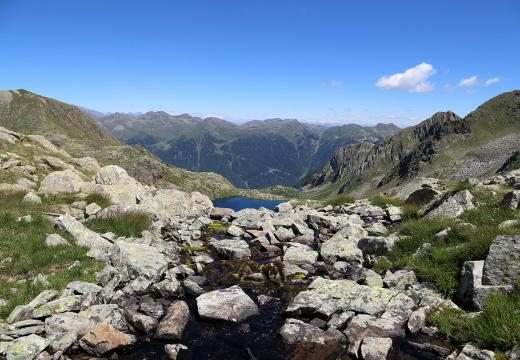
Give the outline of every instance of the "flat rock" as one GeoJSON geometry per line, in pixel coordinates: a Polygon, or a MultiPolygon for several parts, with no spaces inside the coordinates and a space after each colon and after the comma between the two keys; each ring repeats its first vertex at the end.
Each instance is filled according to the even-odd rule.
{"type": "Polygon", "coordinates": [[[353,281],[349,280],[332,280],[321,278],[316,279],[309,285],[308,289],[297,294],[288,306],[286,311],[290,314],[294,315],[307,314],[321,314],[329,318],[334,314],[346,311],[353,311],[368,314],[379,314],[385,311],[390,300],[398,294],[393,290],[381,288],[374,288],[364,285],[360,285],[353,281]]]}
{"type": "Polygon", "coordinates": [[[113,266],[114,266],[122,271],[128,271],[129,275],[135,278],[141,276],[153,281],[158,281],[166,270],[168,266],[168,259],[160,251],[157,247],[155,247],[139,243],[134,243],[123,241],[116,241],[111,258],[113,266]]]}
{"type": "Polygon", "coordinates": [[[79,344],[82,349],[97,356],[101,356],[116,350],[131,346],[136,343],[137,339],[134,335],[126,334],[122,332],[113,326],[108,324],[99,324],[90,330],[80,339],[79,344]]]}
{"type": "Polygon", "coordinates": [[[363,360],[382,360],[387,359],[389,353],[392,347],[392,339],[387,337],[386,338],[376,337],[367,337],[363,339],[361,347],[361,355],[363,360]]]}
{"type": "Polygon", "coordinates": [[[226,239],[221,240],[211,241],[210,245],[215,249],[219,256],[225,259],[243,259],[251,257],[251,252],[247,243],[244,240],[226,239]]]}
{"type": "Polygon", "coordinates": [[[216,290],[200,295],[197,299],[197,306],[199,315],[203,318],[225,320],[235,322],[239,322],[251,316],[258,314],[258,308],[256,304],[239,286],[236,285],[225,289],[216,290]]]}

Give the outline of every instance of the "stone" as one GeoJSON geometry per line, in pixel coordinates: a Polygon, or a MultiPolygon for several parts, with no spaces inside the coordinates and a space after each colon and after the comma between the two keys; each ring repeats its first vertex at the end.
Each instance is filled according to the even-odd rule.
{"type": "Polygon", "coordinates": [[[220,257],[226,259],[245,259],[251,257],[251,252],[247,243],[243,240],[227,239],[221,240],[212,240],[209,245],[214,248],[220,257]]]}
{"type": "Polygon", "coordinates": [[[136,343],[137,339],[135,336],[128,334],[122,332],[113,326],[108,324],[100,324],[90,330],[80,339],[79,344],[81,348],[91,354],[98,356],[102,356],[109,353],[132,345],[136,343]]]}
{"type": "Polygon", "coordinates": [[[367,337],[363,339],[361,346],[361,356],[363,360],[382,360],[387,359],[389,353],[392,347],[392,339],[387,337],[367,337]]]}
{"type": "Polygon", "coordinates": [[[462,269],[460,281],[459,286],[457,293],[457,297],[460,302],[468,306],[475,306],[474,300],[476,295],[477,289],[479,287],[482,285],[482,277],[484,265],[484,260],[479,261],[465,261],[462,269]]]}
{"type": "Polygon", "coordinates": [[[157,319],[161,318],[164,314],[164,310],[163,305],[159,302],[155,301],[151,298],[143,298],[143,299],[140,303],[140,310],[147,315],[151,316],[157,319]]]}
{"type": "Polygon", "coordinates": [[[387,318],[377,317],[371,315],[359,314],[352,318],[344,332],[348,340],[349,345],[348,352],[354,356],[358,353],[361,343],[365,339],[370,337],[383,338],[387,338],[400,337],[405,335],[404,325],[402,320],[397,317],[392,316],[387,318]]]}
{"type": "Polygon", "coordinates": [[[82,158],[72,158],[70,159],[71,163],[77,165],[83,169],[88,171],[92,173],[98,172],[100,168],[100,167],[96,159],[91,157],[84,157],[82,158]]]}
{"type": "Polygon", "coordinates": [[[78,295],[72,295],[59,298],[42,305],[34,310],[33,315],[34,318],[44,318],[56,314],[72,311],[79,311],[82,297],[78,295]]]}
{"type": "Polygon", "coordinates": [[[29,204],[41,204],[42,202],[41,198],[36,194],[34,192],[30,192],[26,194],[22,200],[22,203],[29,204]]]}
{"type": "Polygon", "coordinates": [[[68,241],[64,238],[58,234],[49,234],[45,240],[46,246],[51,247],[53,247],[65,245],[70,245],[68,241]]]}
{"type": "Polygon", "coordinates": [[[448,192],[432,201],[419,211],[419,215],[423,216],[429,219],[440,217],[453,218],[457,218],[465,211],[473,209],[476,206],[472,203],[473,195],[467,190],[462,190],[453,194],[448,192]]]}
{"type": "Polygon", "coordinates": [[[39,354],[48,346],[50,342],[46,339],[38,335],[32,334],[14,340],[6,345],[4,349],[5,355],[7,360],[33,360],[39,354]]]}
{"type": "Polygon", "coordinates": [[[143,331],[148,334],[152,333],[157,327],[158,323],[157,319],[153,317],[131,310],[126,311],[126,316],[132,325],[138,329],[143,331]]]}
{"type": "Polygon", "coordinates": [[[61,160],[53,156],[42,156],[38,159],[41,164],[42,164],[46,165],[52,169],[53,170],[74,170],[74,169],[71,165],[67,164],[61,160]]]}
{"type": "Polygon", "coordinates": [[[128,274],[133,278],[141,276],[152,281],[158,281],[166,270],[168,266],[169,261],[160,251],[157,247],[147,245],[138,243],[132,243],[124,241],[115,241],[113,252],[111,257],[112,265],[121,271],[128,271],[128,274]]]}
{"type": "Polygon", "coordinates": [[[520,235],[514,235],[510,236],[502,235],[495,238],[490,247],[489,252],[484,265],[483,274],[483,285],[515,285],[520,275],[520,235]]]}
{"type": "Polygon", "coordinates": [[[40,273],[36,275],[32,282],[32,285],[35,286],[40,286],[47,287],[50,285],[48,279],[49,278],[45,275],[40,273]]]}
{"type": "Polygon", "coordinates": [[[170,279],[166,279],[152,285],[153,291],[158,294],[163,298],[173,298],[181,294],[182,294],[182,287],[180,282],[175,278],[170,279]]]}
{"type": "Polygon", "coordinates": [[[347,311],[337,314],[333,314],[327,324],[328,327],[333,327],[338,329],[339,330],[343,330],[346,326],[349,321],[355,316],[355,313],[351,311],[347,311]]]}
{"type": "Polygon", "coordinates": [[[190,279],[185,279],[183,282],[184,290],[185,288],[186,292],[196,297],[205,293],[204,289],[197,284],[197,283],[190,279]]]}
{"type": "Polygon", "coordinates": [[[313,280],[308,289],[297,294],[287,307],[286,312],[291,315],[295,315],[320,314],[329,319],[333,314],[348,311],[353,311],[361,313],[376,315],[384,312],[391,299],[398,294],[394,291],[389,289],[379,288],[374,288],[364,285],[360,285],[353,281],[341,279],[337,280],[330,280],[319,277],[313,280]]]}
{"type": "Polygon", "coordinates": [[[398,270],[394,273],[390,272],[392,271],[387,271],[383,280],[385,285],[390,288],[394,288],[397,290],[403,291],[412,285],[417,283],[417,279],[415,274],[413,271],[403,270],[398,270]]]}
{"type": "Polygon", "coordinates": [[[95,284],[82,281],[74,281],[67,284],[66,288],[71,290],[75,293],[83,295],[86,294],[91,293],[96,294],[100,292],[101,291],[101,287],[95,284]]]}
{"type": "Polygon", "coordinates": [[[504,208],[507,208],[513,210],[519,210],[520,208],[520,190],[513,190],[515,191],[510,191],[505,194],[501,204],[504,208]]]}
{"type": "Polygon", "coordinates": [[[38,295],[30,302],[27,304],[29,307],[36,308],[45,304],[55,299],[59,296],[59,292],[56,290],[44,290],[38,295]]]}
{"type": "Polygon", "coordinates": [[[142,158],[135,165],[135,166],[132,170],[132,175],[139,181],[145,184],[151,185],[164,177],[164,169],[161,163],[157,161],[146,158],[142,158]]]}
{"type": "Polygon", "coordinates": [[[230,225],[227,230],[227,234],[228,234],[235,237],[240,237],[244,234],[243,230],[239,227],[235,225],[230,225]]]}
{"type": "Polygon", "coordinates": [[[354,264],[361,264],[363,261],[363,255],[362,250],[358,248],[357,244],[357,240],[351,240],[340,235],[337,234],[331,238],[323,243],[320,249],[320,253],[324,260],[330,263],[338,261],[345,261],[354,264]]]}
{"type": "Polygon", "coordinates": [[[278,204],[275,208],[275,212],[281,213],[286,212],[293,210],[293,207],[291,203],[289,202],[285,202],[278,204]]]}
{"type": "Polygon", "coordinates": [[[283,258],[284,263],[298,266],[311,272],[313,268],[317,261],[318,256],[318,252],[313,250],[312,248],[306,245],[294,244],[285,251],[283,258]]]}
{"type": "Polygon", "coordinates": [[[213,207],[210,214],[210,218],[214,220],[221,220],[222,218],[229,217],[234,213],[233,209],[227,208],[213,207]]]}
{"type": "Polygon", "coordinates": [[[466,344],[463,348],[459,354],[454,360],[495,360],[495,356],[494,352],[487,350],[482,350],[471,344],[466,344]]]}
{"type": "Polygon", "coordinates": [[[213,206],[212,202],[207,196],[197,192],[187,193],[172,189],[161,189],[156,191],[154,197],[147,197],[141,201],[139,205],[145,212],[153,214],[167,222],[176,222],[176,218],[184,218],[195,219],[209,215],[213,206]]]}
{"type": "Polygon", "coordinates": [[[254,301],[238,286],[236,285],[228,288],[216,290],[200,295],[196,300],[199,315],[203,318],[224,320],[234,322],[240,322],[251,316],[258,315],[258,308],[254,301]]]}
{"type": "Polygon", "coordinates": [[[357,245],[362,251],[364,255],[384,256],[388,254],[392,249],[399,237],[392,235],[387,237],[381,237],[371,236],[360,239],[357,245]]]}
{"type": "Polygon", "coordinates": [[[28,189],[34,189],[37,187],[37,183],[26,178],[21,178],[17,180],[17,185],[23,186],[24,187],[28,189]]]}
{"type": "Polygon", "coordinates": [[[85,214],[88,216],[92,216],[96,214],[102,209],[99,205],[95,203],[90,203],[92,204],[87,205],[84,210],[85,210],[85,214]]]}
{"type": "Polygon", "coordinates": [[[292,229],[288,229],[284,227],[281,227],[277,229],[274,234],[278,240],[282,242],[289,241],[295,237],[295,235],[292,229]]]}
{"type": "Polygon", "coordinates": [[[178,300],[173,303],[168,309],[164,317],[160,322],[156,329],[155,336],[156,338],[170,340],[180,340],[190,317],[190,313],[188,305],[185,301],[178,300]]]}
{"type": "Polygon", "coordinates": [[[516,219],[514,220],[506,220],[499,224],[498,227],[500,229],[506,229],[514,227],[520,227],[520,220],[516,219]]]}
{"type": "Polygon", "coordinates": [[[126,170],[116,165],[109,165],[101,168],[99,170],[93,178],[93,180],[96,184],[105,185],[113,185],[126,184],[130,183],[134,181],[128,174],[126,170]]]}
{"type": "Polygon", "coordinates": [[[34,308],[30,306],[26,305],[19,305],[15,307],[6,320],[7,323],[10,324],[25,320],[31,319],[33,314],[34,308]]]}
{"type": "Polygon", "coordinates": [[[177,360],[179,355],[179,353],[181,353],[188,350],[188,347],[185,346],[181,344],[168,344],[166,345],[165,346],[165,351],[167,355],[170,360],[177,360]]]}
{"type": "Polygon", "coordinates": [[[85,310],[78,312],[80,313],[69,312],[53,315],[45,320],[45,330],[47,334],[52,334],[68,332],[73,332],[82,336],[89,330],[100,323],[104,323],[112,325],[123,332],[128,331],[128,327],[122,310],[115,304],[103,304],[101,305],[94,305],[85,310]]]}
{"type": "Polygon", "coordinates": [[[70,215],[65,214],[57,217],[56,223],[59,227],[67,232],[75,239],[78,246],[84,246],[95,252],[92,253],[94,257],[99,260],[105,260],[108,258],[108,254],[112,248],[112,244],[97,233],[89,229],[70,215]]]}
{"type": "Polygon", "coordinates": [[[40,193],[55,194],[74,194],[80,192],[84,182],[78,173],[74,171],[70,170],[66,170],[62,171],[56,171],[51,173],[44,178],[41,183],[39,190],[40,193]]]}
{"type": "Polygon", "coordinates": [[[58,352],[66,352],[78,339],[78,334],[71,332],[64,333],[59,333],[51,335],[47,338],[51,341],[47,350],[54,354],[58,352]]]}
{"type": "Polygon", "coordinates": [[[410,332],[410,333],[414,334],[420,331],[422,327],[426,325],[427,315],[427,309],[423,307],[416,310],[411,314],[409,319],[407,323],[407,327],[410,332]]]}

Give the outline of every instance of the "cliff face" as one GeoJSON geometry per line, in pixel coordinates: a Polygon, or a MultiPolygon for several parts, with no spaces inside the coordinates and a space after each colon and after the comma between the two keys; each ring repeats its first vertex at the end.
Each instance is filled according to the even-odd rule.
{"type": "Polygon", "coordinates": [[[490,100],[464,118],[460,117],[451,111],[439,112],[417,125],[406,129],[375,144],[358,144],[346,146],[338,150],[322,169],[306,178],[302,183],[304,189],[331,195],[339,193],[365,193],[386,186],[398,185],[418,176],[432,176],[440,178],[461,179],[472,177],[481,177],[497,171],[508,161],[515,162],[509,159],[520,149],[520,91],[514,91],[497,96],[490,100]]]}

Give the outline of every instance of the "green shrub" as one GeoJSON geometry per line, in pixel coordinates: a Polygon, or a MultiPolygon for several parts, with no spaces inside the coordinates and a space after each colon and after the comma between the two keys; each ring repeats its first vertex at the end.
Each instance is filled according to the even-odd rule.
{"type": "Polygon", "coordinates": [[[96,218],[88,221],[86,225],[88,228],[99,233],[112,232],[118,236],[131,237],[136,237],[140,236],[141,232],[150,228],[151,222],[149,216],[143,213],[135,212],[127,212],[116,216],[105,218],[96,218]]]}

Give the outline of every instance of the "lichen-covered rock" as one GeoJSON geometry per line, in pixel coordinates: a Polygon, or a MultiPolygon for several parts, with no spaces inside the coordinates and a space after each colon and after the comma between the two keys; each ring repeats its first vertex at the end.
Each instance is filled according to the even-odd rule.
{"type": "Polygon", "coordinates": [[[123,241],[117,241],[114,245],[112,256],[111,255],[112,264],[121,271],[128,271],[129,275],[134,278],[141,276],[153,281],[158,281],[166,270],[169,262],[167,258],[160,251],[157,247],[155,247],[139,243],[134,243],[123,241]]]}
{"type": "Polygon", "coordinates": [[[258,314],[258,308],[254,301],[237,285],[228,288],[216,290],[200,295],[197,299],[197,306],[199,315],[203,318],[225,320],[235,322],[239,322],[251,316],[258,314]]]}
{"type": "Polygon", "coordinates": [[[367,314],[380,314],[384,312],[389,302],[397,293],[393,290],[381,288],[374,288],[364,285],[360,285],[353,281],[349,280],[332,280],[321,278],[316,278],[309,286],[307,290],[301,292],[295,296],[288,306],[286,312],[292,315],[311,314],[320,314],[325,317],[330,318],[333,314],[348,311],[354,311],[367,314]]]}
{"type": "Polygon", "coordinates": [[[84,182],[81,177],[77,172],[70,170],[65,170],[63,171],[57,171],[53,172],[48,175],[42,180],[41,185],[39,191],[40,193],[57,194],[74,194],[80,192],[84,182]]]}
{"type": "Polygon", "coordinates": [[[49,344],[49,340],[34,334],[32,334],[27,336],[21,337],[7,344],[4,349],[5,354],[7,360],[31,360],[35,359],[37,355],[41,353],[49,344]]]}
{"type": "Polygon", "coordinates": [[[351,240],[342,236],[338,236],[337,234],[330,239],[325,241],[322,245],[320,249],[321,256],[328,262],[345,261],[354,264],[361,264],[363,261],[363,254],[361,249],[357,245],[357,240],[351,240]]]}
{"type": "Polygon", "coordinates": [[[77,295],[72,295],[70,296],[66,296],[49,302],[35,309],[33,315],[34,318],[44,318],[56,314],[72,311],[79,311],[82,300],[82,297],[77,295]]]}
{"type": "Polygon", "coordinates": [[[154,196],[145,198],[139,205],[142,208],[147,212],[154,214],[163,219],[168,220],[174,220],[179,217],[184,218],[191,218],[193,219],[209,215],[213,206],[211,200],[206,196],[197,192],[187,193],[172,189],[161,189],[156,192],[154,196]]]}
{"type": "Polygon", "coordinates": [[[505,194],[503,199],[502,202],[502,206],[509,209],[514,210],[520,209],[520,190],[514,190],[516,191],[511,191],[505,194]]]}
{"type": "Polygon", "coordinates": [[[289,264],[298,266],[309,271],[313,268],[317,261],[318,256],[318,252],[313,250],[310,246],[294,243],[286,250],[284,254],[283,259],[284,264],[289,264]]]}

